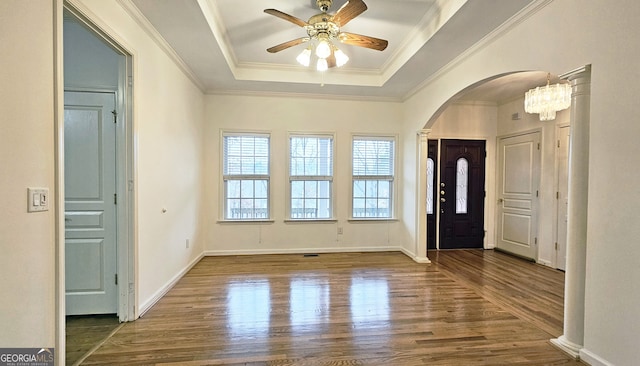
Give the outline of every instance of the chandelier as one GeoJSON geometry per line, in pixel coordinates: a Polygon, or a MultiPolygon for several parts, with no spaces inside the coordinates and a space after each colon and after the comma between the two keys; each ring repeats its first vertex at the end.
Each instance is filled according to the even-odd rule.
{"type": "Polygon", "coordinates": [[[526,92],[524,105],[526,113],[538,113],[540,121],[546,121],[555,119],[557,111],[563,110],[569,108],[571,101],[571,96],[572,90],[569,84],[559,84],[550,85],[550,72],[547,77],[547,85],[542,87],[537,87],[526,92]]]}

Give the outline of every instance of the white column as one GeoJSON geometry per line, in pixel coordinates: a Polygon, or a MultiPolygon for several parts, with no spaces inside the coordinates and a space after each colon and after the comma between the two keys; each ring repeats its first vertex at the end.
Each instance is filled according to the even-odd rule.
{"type": "Polygon", "coordinates": [[[431,263],[427,256],[427,216],[426,211],[427,189],[427,169],[428,147],[428,135],[431,130],[422,130],[417,133],[418,137],[418,157],[417,178],[416,221],[416,231],[415,256],[414,261],[421,263],[431,263]]]}
{"type": "Polygon", "coordinates": [[[572,86],[571,122],[569,159],[567,245],[564,308],[564,334],[556,339],[552,339],[551,342],[577,359],[580,351],[584,344],[585,284],[586,267],[587,219],[588,197],[589,157],[590,90],[590,66],[586,66],[561,76],[569,80],[572,86]]]}

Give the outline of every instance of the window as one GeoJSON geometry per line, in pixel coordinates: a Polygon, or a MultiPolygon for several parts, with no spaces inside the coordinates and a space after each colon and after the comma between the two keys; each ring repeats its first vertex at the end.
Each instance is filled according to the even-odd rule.
{"type": "Polygon", "coordinates": [[[224,197],[224,220],[261,220],[269,218],[269,168],[270,140],[268,134],[248,134],[231,133],[223,135],[223,175],[224,197]]]}
{"type": "Polygon", "coordinates": [[[388,137],[354,137],[352,146],[353,154],[352,161],[353,191],[352,214],[353,218],[392,218],[392,198],[394,175],[394,151],[395,139],[388,137]]]}
{"type": "Polygon", "coordinates": [[[458,158],[456,166],[456,214],[466,214],[467,212],[468,179],[468,161],[464,158],[458,158]]]}
{"type": "Polygon", "coordinates": [[[290,219],[329,219],[333,216],[332,207],[333,157],[333,136],[290,136],[290,167],[289,171],[290,189],[290,219]]]}
{"type": "Polygon", "coordinates": [[[433,158],[428,158],[427,163],[427,214],[434,214],[434,185],[435,175],[434,168],[435,164],[433,158]]]}

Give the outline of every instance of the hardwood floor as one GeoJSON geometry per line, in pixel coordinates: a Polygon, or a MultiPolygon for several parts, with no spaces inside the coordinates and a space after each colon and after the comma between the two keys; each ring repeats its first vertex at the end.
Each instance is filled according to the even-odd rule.
{"type": "Polygon", "coordinates": [[[477,250],[430,253],[434,264],[417,264],[401,253],[362,253],[322,254],[316,257],[297,255],[273,255],[234,257],[206,257],[200,262],[142,318],[126,324],[89,357],[82,364],[247,365],[577,365],[582,365],[550,345],[548,340],[560,334],[562,314],[562,273],[498,253],[477,250]]]}
{"type": "Polygon", "coordinates": [[[95,347],[99,345],[104,340],[109,337],[112,332],[117,329],[120,325],[118,318],[116,314],[111,314],[107,315],[73,316],[66,316],[66,365],[74,365],[95,347]]]}

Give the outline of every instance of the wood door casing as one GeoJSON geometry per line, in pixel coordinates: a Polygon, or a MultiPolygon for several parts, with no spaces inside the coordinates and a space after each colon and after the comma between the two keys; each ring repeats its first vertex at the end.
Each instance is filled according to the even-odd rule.
{"type": "Polygon", "coordinates": [[[441,159],[439,193],[440,201],[440,249],[479,248],[483,248],[484,234],[485,169],[486,149],[486,140],[464,140],[442,139],[441,144],[441,159]],[[466,209],[456,209],[456,203],[463,196],[458,194],[456,185],[457,179],[458,162],[465,159],[468,165],[467,176],[467,202],[460,205],[466,209]]]}

